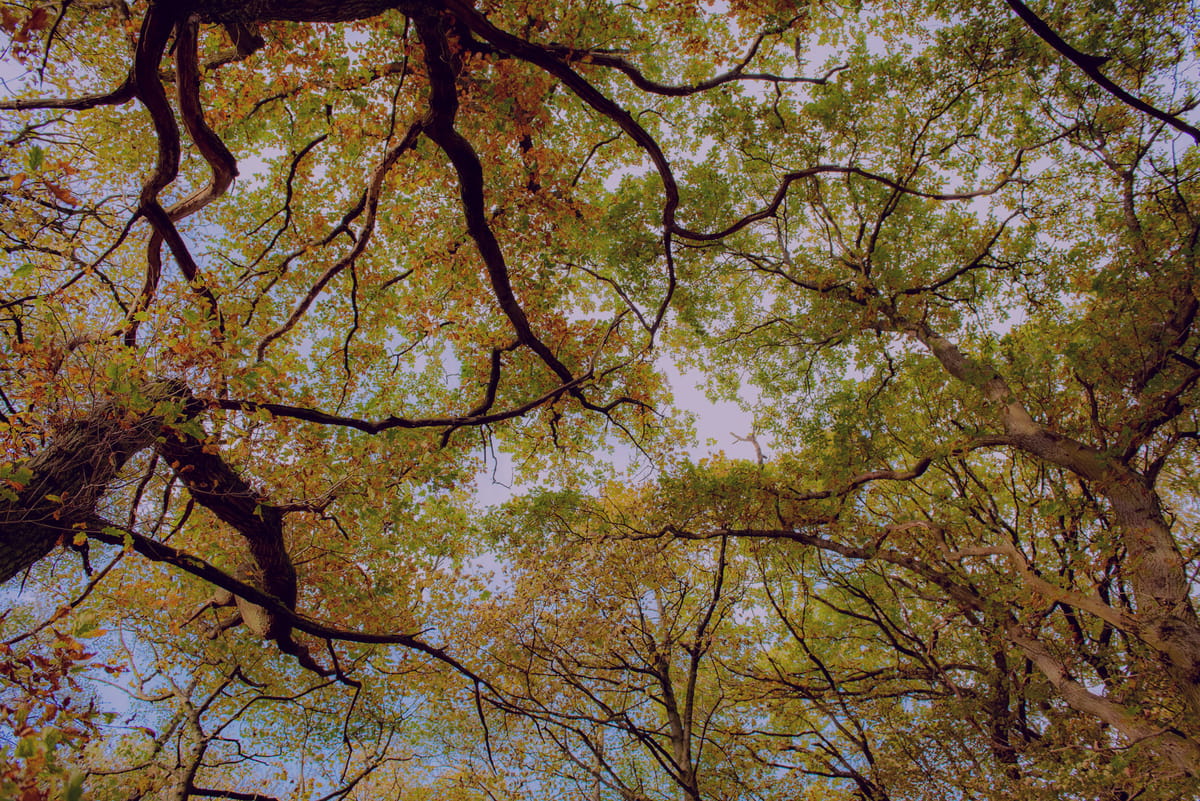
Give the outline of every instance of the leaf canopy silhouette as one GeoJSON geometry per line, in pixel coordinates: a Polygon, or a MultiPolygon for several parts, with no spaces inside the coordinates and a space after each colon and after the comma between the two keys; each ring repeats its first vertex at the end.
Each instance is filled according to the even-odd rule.
{"type": "Polygon", "coordinates": [[[225,0],[0,3],[4,50],[0,319],[0,580],[12,608],[2,616],[0,794],[19,799],[903,799],[1178,799],[1200,791],[1200,619],[1196,618],[1197,258],[1200,252],[1195,7],[1173,3],[697,3],[225,0]],[[675,369],[702,376],[712,399],[740,402],[753,430],[696,432],[675,369]],[[508,465],[517,485],[489,506],[477,488],[508,465]],[[729,453],[696,444],[714,433],[729,453]]]}

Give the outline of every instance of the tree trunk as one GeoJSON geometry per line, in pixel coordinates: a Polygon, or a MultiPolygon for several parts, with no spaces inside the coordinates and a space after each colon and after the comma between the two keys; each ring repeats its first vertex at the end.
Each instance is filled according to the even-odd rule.
{"type": "MultiPolygon", "coordinates": [[[[154,443],[162,428],[163,417],[152,410],[136,413],[112,401],[105,401],[81,418],[73,420],[59,429],[46,449],[20,465],[33,474],[12,500],[0,500],[0,584],[22,573],[53,550],[56,544],[72,537],[77,525],[94,514],[97,502],[131,457],[154,443]]],[[[162,382],[150,386],[145,394],[150,402],[180,397],[180,385],[162,382]]]]}
{"type": "MultiPolygon", "coordinates": [[[[1000,421],[1011,444],[1029,455],[1068,469],[1091,484],[1097,493],[1111,502],[1117,530],[1128,553],[1122,569],[1132,585],[1137,612],[1136,628],[1125,632],[1142,640],[1158,652],[1168,675],[1176,686],[1192,720],[1200,719],[1200,620],[1190,602],[1189,583],[1183,558],[1169,527],[1153,485],[1129,465],[1100,450],[1049,429],[1036,422],[1003,377],[991,365],[966,356],[957,346],[925,325],[903,321],[899,327],[918,338],[953,377],[978,389],[984,398],[998,409],[1000,421]]],[[[1192,773],[1200,768],[1200,748],[1192,742],[1192,773]]]]}

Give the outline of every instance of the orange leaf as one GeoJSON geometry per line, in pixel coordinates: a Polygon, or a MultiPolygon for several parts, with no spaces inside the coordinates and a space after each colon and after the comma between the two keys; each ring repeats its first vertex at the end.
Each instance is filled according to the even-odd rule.
{"type": "Polygon", "coordinates": [[[49,15],[46,7],[37,7],[31,14],[19,31],[16,32],[13,37],[14,42],[24,42],[28,40],[30,33],[46,27],[49,15]]]}
{"type": "Polygon", "coordinates": [[[69,191],[59,186],[48,180],[42,181],[55,197],[64,202],[73,205],[78,205],[78,199],[73,196],[69,191]]]}

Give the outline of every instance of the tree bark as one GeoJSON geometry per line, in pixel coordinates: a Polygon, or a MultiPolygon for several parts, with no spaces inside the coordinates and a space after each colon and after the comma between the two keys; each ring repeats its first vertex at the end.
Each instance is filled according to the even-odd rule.
{"type": "Polygon", "coordinates": [[[1011,445],[1028,454],[1071,471],[1091,484],[1111,505],[1117,528],[1127,552],[1123,571],[1132,585],[1137,612],[1134,629],[1126,632],[1141,639],[1158,652],[1192,719],[1200,718],[1200,620],[1191,604],[1183,557],[1174,539],[1155,490],[1147,479],[1121,460],[1040,425],[1032,417],[1003,377],[990,365],[967,357],[959,348],[924,325],[904,322],[900,327],[921,341],[953,377],[978,389],[983,397],[998,409],[1000,421],[1011,445]]]}
{"type": "MultiPolygon", "coordinates": [[[[23,464],[33,475],[14,500],[0,501],[0,584],[25,570],[50,553],[57,543],[94,523],[100,498],[132,456],[151,445],[168,461],[194,500],[236,530],[247,542],[250,583],[294,610],[297,598],[297,575],[286,549],[283,534],[283,511],[255,489],[220,456],[207,450],[203,441],[166,424],[164,401],[178,403],[183,419],[194,418],[201,409],[182,382],[163,381],[150,384],[141,392],[147,411],[135,412],[114,401],[106,401],[87,414],[62,427],[45,450],[23,464]]],[[[257,634],[275,641],[283,651],[296,657],[303,667],[326,676],[330,672],[315,662],[304,645],[293,639],[290,621],[244,599],[237,598],[239,608],[248,626],[257,634]]]]}
{"type": "Polygon", "coordinates": [[[137,453],[153,444],[162,429],[163,416],[153,408],[161,402],[182,399],[183,386],[175,382],[158,382],[148,386],[144,393],[151,408],[139,413],[113,401],[105,401],[85,415],[59,428],[46,449],[18,466],[28,469],[32,475],[12,500],[0,500],[0,584],[24,572],[51,552],[60,541],[71,537],[76,528],[94,515],[98,501],[128,461],[137,453]]]}

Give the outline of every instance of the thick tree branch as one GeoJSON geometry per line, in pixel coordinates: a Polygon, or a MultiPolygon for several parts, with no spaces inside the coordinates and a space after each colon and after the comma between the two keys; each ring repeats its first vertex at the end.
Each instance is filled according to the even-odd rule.
{"type": "Polygon", "coordinates": [[[76,98],[32,98],[0,102],[0,110],[26,110],[49,109],[84,110],[97,107],[112,105],[121,105],[135,98],[135,85],[132,72],[120,86],[110,92],[87,95],[76,98]]]}
{"type": "Polygon", "coordinates": [[[123,547],[127,544],[134,550],[152,561],[165,563],[263,607],[287,626],[321,639],[369,644],[390,644],[404,646],[420,652],[448,665],[464,676],[495,692],[494,686],[442,649],[428,644],[414,634],[361,632],[329,626],[298,612],[279,598],[255,586],[241,581],[201,559],[164,543],[152,540],[115,523],[94,516],[89,522],[88,536],[102,542],[123,547]]]}
{"type": "MultiPolygon", "coordinates": [[[[161,258],[155,253],[163,241],[167,244],[185,278],[205,300],[217,324],[221,327],[219,308],[215,296],[200,282],[199,268],[174,224],[171,214],[158,202],[161,191],[172,183],[178,175],[181,155],[180,132],[158,72],[169,39],[176,26],[176,10],[157,3],[146,14],[138,39],[133,70],[135,94],[149,113],[156,132],[158,151],[155,169],[145,180],[139,199],[138,214],[147,218],[158,238],[151,236],[149,262],[152,266],[161,258]]],[[[196,101],[187,101],[192,113],[191,124],[206,143],[201,148],[215,161],[213,186],[218,186],[227,171],[224,157],[233,158],[214,144],[196,101]]],[[[195,43],[194,31],[189,41],[187,33],[182,36],[191,51],[179,54],[181,66],[194,70],[195,43]]],[[[158,281],[148,274],[145,291],[151,291],[158,281]]],[[[200,199],[209,194],[202,189],[200,199]]]]}
{"type": "MultiPolygon", "coordinates": [[[[1071,676],[1061,661],[1051,655],[1046,646],[1018,623],[1004,605],[988,599],[969,586],[919,560],[893,549],[880,547],[881,537],[869,547],[852,546],[798,529],[717,529],[709,531],[696,531],[675,527],[669,527],[648,536],[659,537],[666,535],[684,539],[705,540],[719,538],[784,539],[835,553],[854,560],[880,559],[910,571],[932,583],[965,608],[976,610],[996,620],[1006,621],[1005,634],[1011,643],[1022,650],[1070,706],[1112,725],[1134,744],[1144,743],[1156,753],[1162,754],[1186,775],[1200,775],[1200,744],[1178,732],[1156,726],[1125,710],[1117,703],[1089,690],[1071,676]]],[[[1046,586],[1040,588],[1052,593],[1056,588],[1046,586]]],[[[1127,616],[1120,616],[1121,622],[1129,623],[1127,616]]]]}
{"type": "MultiPolygon", "coordinates": [[[[490,379],[486,395],[480,406],[464,415],[423,418],[407,418],[392,416],[374,421],[333,414],[314,409],[270,402],[219,398],[210,401],[215,407],[228,410],[251,412],[262,410],[279,417],[286,417],[324,425],[330,425],[355,429],[373,435],[390,429],[451,428],[486,425],[523,416],[534,409],[553,402],[593,377],[589,371],[573,379],[570,383],[556,387],[540,396],[512,408],[490,413],[481,410],[485,404],[490,406],[494,389],[490,379]]],[[[500,369],[493,365],[493,372],[500,369]]],[[[495,358],[492,365],[499,364],[495,358]]]]}
{"type": "Polygon", "coordinates": [[[1179,691],[1194,714],[1200,714],[1200,623],[1190,602],[1188,581],[1180,552],[1167,523],[1158,495],[1143,477],[1122,461],[1065,435],[1052,431],[1035,421],[1006,380],[989,364],[972,359],[925,324],[895,319],[896,326],[921,341],[951,376],[976,389],[996,410],[1010,444],[1028,454],[1064,468],[1087,480],[1112,504],[1116,523],[1128,552],[1127,573],[1135,593],[1144,638],[1160,652],[1179,691]]]}
{"type": "Polygon", "coordinates": [[[668,159],[656,139],[627,111],[596,88],[567,64],[560,52],[524,40],[498,28],[473,8],[460,0],[447,0],[447,5],[461,22],[477,35],[501,51],[534,65],[555,77],[583,102],[618,125],[649,157],[663,185],[664,199],[662,210],[663,238],[663,253],[667,263],[667,287],[656,314],[648,330],[653,334],[662,323],[676,287],[676,277],[672,244],[676,213],[680,200],[679,188],[668,159]]]}
{"type": "Polygon", "coordinates": [[[459,178],[461,206],[468,230],[484,263],[496,299],[522,344],[537,354],[564,384],[574,384],[575,378],[571,372],[534,332],[523,308],[517,299],[510,280],[506,260],[487,219],[485,203],[485,185],[481,163],[472,145],[454,128],[459,105],[455,86],[456,74],[450,43],[440,16],[420,15],[413,21],[423,47],[430,85],[429,112],[422,124],[423,132],[440,147],[450,160],[459,178]]]}
{"type": "Polygon", "coordinates": [[[1093,81],[1122,102],[1169,125],[1179,131],[1192,137],[1195,142],[1200,143],[1200,130],[1188,124],[1175,115],[1162,111],[1121,88],[1102,73],[1100,67],[1107,62],[1106,58],[1089,55],[1075,49],[1061,38],[1047,23],[1020,0],[1005,0],[1009,6],[1036,35],[1075,65],[1093,81]]]}
{"type": "Polygon", "coordinates": [[[0,500],[0,583],[7,581],[50,553],[60,540],[69,540],[77,532],[75,527],[93,515],[96,504],[123,467],[133,456],[151,445],[161,429],[165,416],[177,413],[183,403],[183,385],[176,382],[159,382],[146,387],[136,405],[105,401],[85,415],[64,425],[56,432],[45,449],[22,465],[28,472],[28,478],[10,500],[0,500]]]}
{"type": "Polygon", "coordinates": [[[1047,647],[1016,623],[1008,625],[1006,633],[1010,641],[1017,645],[1036,666],[1069,705],[1112,726],[1134,744],[1144,744],[1156,753],[1163,755],[1184,774],[1191,776],[1200,775],[1200,744],[1172,730],[1153,725],[1121,705],[1090,690],[1071,676],[1061,661],[1051,654],[1047,647]]]}

